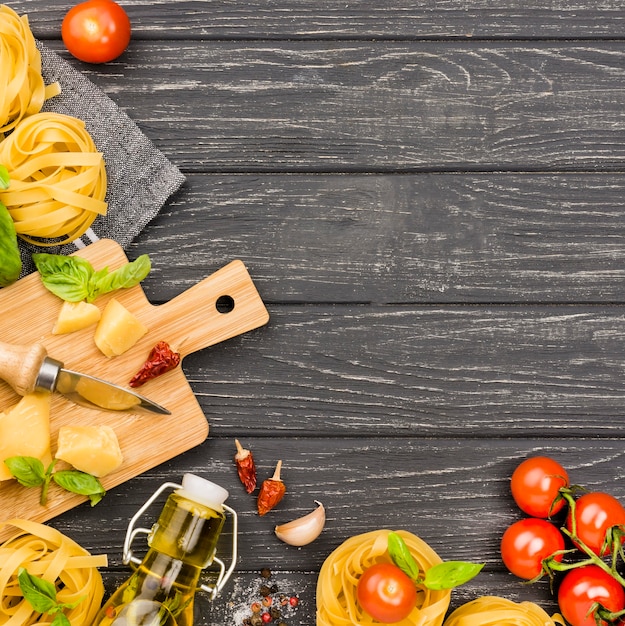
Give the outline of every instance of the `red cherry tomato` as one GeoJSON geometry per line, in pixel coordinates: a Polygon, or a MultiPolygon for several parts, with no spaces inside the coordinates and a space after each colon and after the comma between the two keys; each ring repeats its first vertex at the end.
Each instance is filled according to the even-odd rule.
{"type": "MultiPolygon", "coordinates": [[[[522,579],[530,580],[542,573],[542,561],[556,552],[565,548],[564,538],[559,529],[546,520],[537,518],[527,518],[514,523],[505,530],[501,542],[501,553],[504,564],[510,572],[522,579]]],[[[556,555],[555,559],[560,562],[564,555],[556,555]]]]}
{"type": "Polygon", "coordinates": [[[527,458],[516,468],[512,475],[511,484],[512,495],[516,503],[522,511],[534,517],[547,518],[561,510],[565,503],[563,498],[554,503],[558,495],[559,488],[569,486],[569,478],[565,469],[556,461],[550,458],[542,456],[527,458]]]}
{"type": "Polygon", "coordinates": [[[591,564],[580,568],[573,569],[566,573],[558,591],[558,602],[562,615],[571,626],[604,626],[608,623],[603,620],[597,622],[594,614],[589,612],[595,603],[599,603],[609,611],[616,612],[625,609],[625,590],[612,576],[599,567],[591,564]]]}
{"type": "Polygon", "coordinates": [[[380,622],[389,624],[403,620],[408,616],[415,606],[417,599],[417,590],[414,582],[396,565],[388,563],[380,563],[372,566],[364,571],[360,578],[357,588],[357,598],[360,605],[369,615],[380,622]]]}
{"type": "Polygon", "coordinates": [[[80,60],[90,63],[103,63],[111,61],[121,55],[128,46],[131,35],[131,26],[128,16],[122,7],[112,0],[88,0],[73,7],[66,15],[62,24],[62,38],[66,47],[71,54],[80,60]]]}
{"type": "MultiPolygon", "coordinates": [[[[607,531],[611,526],[625,525],[625,509],[618,500],[609,494],[600,492],[591,492],[583,495],[575,501],[575,531],[578,538],[583,543],[597,555],[603,555],[610,552],[610,546],[604,546],[607,531]]],[[[566,524],[568,531],[573,532],[573,517],[569,511],[566,524]]]]}

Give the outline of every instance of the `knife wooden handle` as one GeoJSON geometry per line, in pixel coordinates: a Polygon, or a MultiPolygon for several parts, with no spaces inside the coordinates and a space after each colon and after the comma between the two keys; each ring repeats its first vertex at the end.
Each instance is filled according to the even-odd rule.
{"type": "Polygon", "coordinates": [[[33,391],[37,377],[44,359],[47,355],[46,349],[41,344],[25,345],[12,344],[0,342],[0,378],[8,383],[21,397],[33,391]]]}

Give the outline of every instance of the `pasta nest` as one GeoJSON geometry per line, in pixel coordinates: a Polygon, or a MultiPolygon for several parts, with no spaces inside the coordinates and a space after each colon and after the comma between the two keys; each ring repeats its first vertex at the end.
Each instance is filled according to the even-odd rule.
{"type": "Polygon", "coordinates": [[[61,92],[58,82],[45,86],[43,78],[41,56],[25,15],[21,17],[6,5],[0,5],[0,164],[7,168],[10,181],[8,190],[0,190],[0,202],[6,206],[14,222],[18,237],[37,246],[53,246],[74,241],[86,232],[98,215],[106,215],[107,207],[105,200],[107,181],[103,155],[97,149],[83,122],[75,117],[41,111],[44,102],[61,92]]]}
{"type": "Polygon", "coordinates": [[[49,626],[54,617],[37,613],[23,596],[17,578],[19,569],[24,566],[30,574],[54,584],[57,590],[57,602],[77,605],[64,611],[73,626],[90,626],[98,613],[104,594],[104,588],[100,572],[95,568],[107,565],[107,555],[91,555],[82,547],[55,529],[29,520],[15,519],[5,523],[1,527],[12,526],[17,531],[0,545],[0,625],[27,626],[34,624],[49,626]]]}
{"type": "MultiPolygon", "coordinates": [[[[317,583],[316,598],[316,626],[368,626],[381,623],[364,612],[357,602],[357,587],[361,574],[374,564],[392,562],[388,553],[388,537],[390,530],[382,529],[355,536],[347,540],[331,553],[322,566],[317,583]]],[[[450,603],[451,590],[430,590],[418,585],[418,597],[415,607],[406,618],[393,626],[441,626],[450,603]]],[[[396,533],[401,536],[418,565],[422,574],[442,560],[428,544],[418,537],[406,531],[400,530],[396,533]]]]}
{"type": "Polygon", "coordinates": [[[102,154],[97,149],[83,121],[68,115],[42,112],[24,118],[0,144],[0,162],[9,170],[10,182],[9,188],[0,192],[0,200],[7,208],[14,222],[17,235],[23,239],[40,246],[54,245],[71,241],[81,236],[87,230],[98,215],[105,215],[107,208],[105,198],[107,183],[106,171],[102,154]],[[41,240],[56,238],[51,243],[41,240]]]}
{"type": "Polygon", "coordinates": [[[0,135],[13,129],[22,118],[40,111],[45,100],[58,92],[59,88],[56,83],[46,88],[41,72],[41,56],[32,33],[26,16],[21,17],[6,5],[0,5],[0,95],[0,135]]]}
{"type": "Polygon", "coordinates": [[[483,596],[467,603],[454,610],[445,622],[443,626],[554,626],[558,625],[567,626],[561,615],[557,614],[551,617],[537,604],[527,601],[518,603],[502,598],[494,596],[483,596]]]}

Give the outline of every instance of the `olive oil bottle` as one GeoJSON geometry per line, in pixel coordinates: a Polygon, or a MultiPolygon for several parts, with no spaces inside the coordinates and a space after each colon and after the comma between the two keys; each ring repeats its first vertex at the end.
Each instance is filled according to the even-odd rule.
{"type": "MultiPolygon", "coordinates": [[[[93,626],[192,626],[194,599],[202,570],[211,564],[215,558],[218,540],[226,519],[225,510],[237,514],[224,504],[228,496],[228,492],[216,484],[194,475],[186,474],[181,484],[167,499],[158,520],[148,533],[148,550],[145,556],[138,564],[131,577],[115,591],[99,612],[93,626]]],[[[235,522],[233,561],[228,577],[234,567],[236,559],[236,526],[235,522]]],[[[131,531],[132,521],[127,539],[140,531],[131,531]]],[[[157,492],[147,504],[152,502],[160,492],[157,492]]],[[[209,591],[218,592],[217,586],[209,591]]],[[[222,575],[221,586],[225,582],[222,575]]]]}

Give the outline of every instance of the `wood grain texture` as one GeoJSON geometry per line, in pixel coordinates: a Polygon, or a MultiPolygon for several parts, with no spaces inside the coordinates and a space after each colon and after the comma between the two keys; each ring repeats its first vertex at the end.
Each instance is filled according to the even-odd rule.
{"type": "Polygon", "coordinates": [[[122,62],[84,71],[123,108],[128,110],[143,130],[185,171],[240,172],[363,172],[475,170],[622,170],[625,158],[625,94],[618,87],[625,79],[625,52],[619,43],[569,43],[538,45],[532,43],[360,42],[331,44],[327,42],[247,42],[228,41],[138,42],[122,62]],[[186,69],[181,75],[181,58],[186,69]]]}
{"type": "MultiPolygon", "coordinates": [[[[554,0],[523,2],[519,0],[469,0],[460,4],[454,0],[430,1],[416,3],[405,0],[386,1],[373,6],[365,0],[354,0],[342,3],[328,2],[309,3],[302,0],[255,0],[241,4],[224,1],[172,1],[125,0],[123,4],[132,19],[134,37],[143,39],[166,36],[171,39],[224,38],[238,39],[259,38],[273,39],[298,38],[343,40],[353,38],[498,38],[615,38],[622,37],[625,15],[621,3],[611,0],[591,4],[580,0],[569,2],[554,0]]],[[[29,13],[36,33],[41,37],[55,38],[63,16],[73,3],[65,1],[51,4],[35,3],[31,0],[14,0],[10,4],[16,11],[29,13]]]]}
{"type": "MultiPolygon", "coordinates": [[[[230,491],[229,503],[239,512],[240,558],[235,580],[224,591],[223,600],[211,605],[198,594],[201,611],[200,625],[232,623],[231,616],[245,604],[248,588],[258,586],[260,569],[269,566],[284,587],[299,593],[303,602],[295,620],[287,623],[310,625],[314,612],[316,573],[329,553],[349,537],[378,528],[407,529],[425,539],[443,558],[485,562],[484,571],[475,580],[452,593],[454,606],[480,595],[495,593],[516,600],[529,599],[549,610],[556,610],[546,581],[529,587],[504,570],[499,557],[499,541],[506,526],[521,517],[509,494],[509,478],[519,459],[535,454],[549,454],[567,466],[572,480],[593,489],[608,490],[619,498],[625,498],[622,476],[625,471],[625,460],[621,438],[609,439],[594,443],[594,457],[588,455],[590,441],[572,438],[472,440],[469,446],[460,439],[311,437],[287,439],[274,431],[261,438],[243,436],[242,442],[255,451],[260,477],[268,477],[277,458],[282,458],[287,494],[278,507],[262,519],[255,511],[255,500],[239,484],[232,458],[235,450],[233,438],[212,437],[199,447],[123,485],[106,497],[107,534],[98,533],[102,518],[97,508],[80,510],[83,527],[78,530],[70,513],[53,520],[54,526],[71,534],[96,553],[104,551],[110,555],[112,581],[121,581],[127,572],[120,559],[120,546],[133,505],[146,500],[164,480],[176,480],[177,472],[192,471],[226,486],[230,491]],[[311,545],[297,548],[282,544],[273,533],[274,525],[311,511],[315,500],[322,500],[327,510],[327,523],[320,537],[311,545]],[[110,539],[118,536],[117,546],[110,539]]],[[[226,529],[221,546],[226,552],[230,538],[226,529]]]]}
{"type": "Polygon", "coordinates": [[[91,550],[110,555],[104,578],[109,592],[129,574],[121,562],[122,541],[129,519],[160,484],[192,471],[225,486],[240,517],[240,554],[234,577],[214,604],[198,594],[197,626],[240,625],[258,589],[260,568],[270,567],[282,587],[300,595],[301,607],[286,620],[289,626],[314,626],[316,573],[329,553],[348,537],[380,527],[406,528],[427,540],[443,558],[485,562],[484,572],[452,594],[452,608],[483,594],[534,601],[550,612],[557,610],[547,584],[525,585],[504,570],[498,544],[506,526],[520,517],[510,497],[508,479],[519,460],[546,453],[562,461],[574,481],[625,500],[623,418],[625,354],[623,171],[625,167],[623,8],[618,2],[485,0],[426,2],[229,2],[124,0],[135,30],[129,51],[111,65],[89,66],[70,58],[58,36],[62,16],[72,3],[19,0],[11,6],[29,13],[34,32],[104,90],[187,175],[187,183],[128,248],[130,259],[149,252],[154,269],[142,286],[151,304],[165,303],[234,258],[244,260],[272,317],[267,326],[185,357],[183,372],[212,430],[204,442],[116,487],[93,509],[84,503],[49,522],[91,550]],[[254,451],[261,479],[282,459],[288,492],[277,509],[262,519],[237,479],[233,460],[235,436],[254,451]],[[299,549],[278,542],[272,528],[311,510],[318,499],[328,510],[327,526],[318,541],[299,549]]]}
{"type": "Polygon", "coordinates": [[[623,303],[625,276],[625,237],[622,232],[625,189],[621,174],[438,173],[434,174],[328,175],[317,174],[259,175],[190,174],[185,187],[128,249],[131,257],[147,251],[153,259],[153,271],[143,285],[149,298],[167,300],[235,257],[244,259],[265,301],[277,303],[516,303],[623,303]]]}
{"type": "Polygon", "coordinates": [[[215,433],[236,435],[242,429],[254,435],[305,436],[444,436],[458,438],[547,436],[598,437],[621,436],[623,419],[625,350],[624,315],[619,307],[465,307],[316,307],[271,307],[272,323],[267,327],[188,359],[188,379],[215,433]]]}

